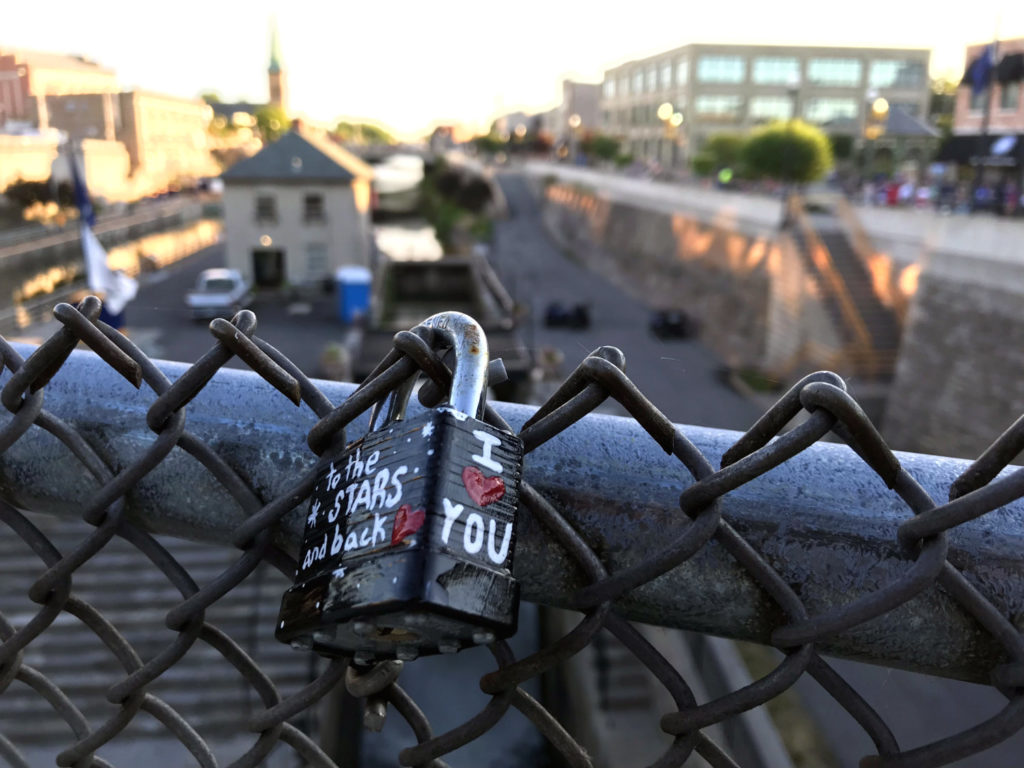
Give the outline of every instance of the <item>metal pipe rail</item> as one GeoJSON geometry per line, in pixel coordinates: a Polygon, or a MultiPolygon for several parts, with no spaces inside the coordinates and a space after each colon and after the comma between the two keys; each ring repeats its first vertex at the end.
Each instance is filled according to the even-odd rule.
{"type": "MultiPolygon", "coordinates": [[[[816,443],[720,499],[725,518],[798,593],[812,617],[871,594],[910,571],[916,554],[900,545],[896,530],[911,517],[906,503],[847,445],[816,443]]],[[[644,561],[691,523],[680,509],[679,491],[695,484],[687,470],[632,419],[591,414],[529,453],[524,479],[553,502],[613,574],[644,561]]],[[[266,380],[251,371],[221,369],[188,406],[186,428],[219,452],[251,485],[261,499],[277,498],[316,461],[305,437],[318,418],[308,409],[288,405],[266,380]]],[[[820,652],[984,684],[1004,656],[998,642],[942,588],[933,585],[879,617],[815,643],[820,652]]],[[[620,597],[613,607],[623,618],[766,643],[787,620],[780,606],[714,538],[681,565],[620,597]]],[[[145,423],[153,393],[137,390],[94,353],[75,351],[45,388],[45,408],[89,437],[94,449],[112,466],[127,466],[156,439],[145,423]]],[[[228,543],[246,515],[221,484],[194,459],[177,447],[128,493],[129,517],[149,530],[209,542],[228,543]]],[[[1024,500],[1017,500],[949,532],[948,559],[1007,617],[1024,617],[1024,500]]],[[[30,430],[4,452],[0,465],[0,498],[24,509],[75,517],[98,485],[61,443],[43,430],[30,430]]],[[[524,599],[560,607],[579,606],[577,590],[588,583],[578,565],[524,508],[515,561],[524,599]]],[[[899,453],[903,467],[933,499],[942,499],[969,463],[955,459],[899,453]]],[[[715,465],[739,437],[739,432],[684,426],[682,431],[715,465]]],[[[280,544],[292,554],[297,553],[305,511],[297,507],[283,521],[280,544]]],[[[536,410],[522,405],[494,403],[496,411],[517,430],[536,410]]],[[[354,385],[317,380],[316,385],[336,404],[352,393],[354,385]]],[[[157,362],[172,382],[188,369],[180,363],[157,362]]],[[[366,414],[349,426],[351,436],[366,430],[366,414]]],[[[26,358],[35,348],[20,344],[18,351],[26,358]]],[[[14,417],[0,411],[0,428],[14,417]]]]}

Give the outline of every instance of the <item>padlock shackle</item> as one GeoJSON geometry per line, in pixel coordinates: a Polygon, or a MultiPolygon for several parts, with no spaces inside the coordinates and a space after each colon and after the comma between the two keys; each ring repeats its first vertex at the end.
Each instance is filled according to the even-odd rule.
{"type": "Polygon", "coordinates": [[[460,312],[449,311],[436,314],[423,321],[421,325],[432,328],[449,342],[455,353],[456,361],[449,403],[456,411],[475,417],[481,404],[486,382],[489,353],[486,336],[480,324],[470,316],[460,312]]]}

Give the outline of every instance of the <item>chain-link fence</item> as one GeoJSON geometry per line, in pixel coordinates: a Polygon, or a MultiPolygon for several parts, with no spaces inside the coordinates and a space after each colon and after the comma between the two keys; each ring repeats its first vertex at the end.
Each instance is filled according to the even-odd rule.
{"type": "MultiPolygon", "coordinates": [[[[612,634],[663,684],[677,706],[659,724],[674,739],[654,766],[680,766],[695,752],[715,767],[736,764],[702,729],[769,701],[807,674],[835,699],[872,739],[878,753],[863,760],[865,766],[938,766],[980,752],[1024,726],[1024,641],[1014,624],[1021,590],[1012,554],[1002,560],[1004,583],[979,576],[988,528],[952,546],[947,533],[1024,496],[1024,473],[999,474],[1024,446],[1024,421],[1014,425],[950,485],[949,501],[937,502],[925,488],[948,482],[949,460],[900,462],[833,373],[813,374],[799,383],[723,453],[718,470],[681,428],[669,422],[625,376],[623,353],[607,346],[589,355],[549,400],[525,419],[518,431],[527,451],[519,523],[530,528],[517,545],[517,573],[527,599],[576,610],[583,616],[573,630],[533,654],[517,659],[503,640],[489,644],[495,667],[479,681],[490,700],[477,715],[443,734],[433,734],[428,716],[401,687],[402,661],[360,666],[340,657],[321,666],[312,681],[287,698],[244,649],[244,642],[210,623],[212,612],[266,562],[292,578],[303,506],[327,461],[343,448],[354,421],[420,370],[429,381],[419,393],[425,405],[437,404],[452,381],[433,329],[422,327],[396,334],[394,348],[362,386],[336,404],[281,353],[254,334],[256,319],[249,311],[210,324],[215,346],[172,380],[128,339],[97,320],[100,304],[92,297],[76,307],[61,303],[53,312],[64,327],[26,357],[0,338],[6,380],[0,398],[10,416],[0,424],[0,520],[36,554],[40,572],[26,594],[38,608],[16,620],[0,615],[0,693],[18,682],[33,689],[67,725],[67,746],[56,758],[61,766],[109,765],[96,754],[144,712],[187,749],[201,767],[217,765],[213,752],[191,723],[152,690],[194,646],[206,646],[257,694],[263,706],[246,721],[252,744],[233,765],[255,766],[284,743],[308,766],[336,765],[304,730],[304,714],[339,685],[364,702],[369,724],[399,714],[411,727],[417,741],[396,756],[403,766],[444,766],[443,757],[494,727],[512,707],[531,721],[569,766],[592,765],[591,757],[544,706],[520,687],[582,651],[602,630],[612,634]],[[271,495],[259,471],[237,460],[240,440],[257,438],[254,425],[244,426],[231,438],[202,439],[185,424],[190,401],[225,378],[224,365],[235,356],[293,403],[304,403],[318,419],[306,435],[313,457],[271,495]],[[938,732],[930,744],[902,752],[884,720],[818,653],[831,652],[991,684],[1007,697],[1002,711],[957,733],[938,732]],[[164,619],[167,642],[142,654],[100,610],[77,596],[75,575],[110,548],[115,537],[141,552],[181,595],[164,619]],[[752,684],[701,704],[675,667],[630,622],[630,618],[759,640],[784,652],[778,667],[752,684]],[[114,714],[94,728],[65,691],[25,660],[32,643],[71,617],[92,631],[124,671],[105,691],[114,714]],[[124,380],[153,392],[143,417],[149,440],[86,433],[42,406],[52,378],[75,370],[82,379],[71,382],[82,413],[116,407],[70,356],[81,341],[124,380]],[[834,563],[811,541],[828,535],[799,527],[814,517],[796,509],[784,520],[772,495],[793,499],[793,480],[772,481],[776,471],[803,461],[798,471],[812,476],[795,491],[813,498],[816,483],[858,481],[852,497],[877,511],[836,536],[834,563]],[[173,482],[193,517],[175,522],[193,538],[229,541],[239,552],[219,574],[199,585],[150,531],[176,528],[157,519],[173,482]],[[642,432],[674,462],[650,468],[634,453],[636,487],[601,489],[602,461],[623,467],[622,444],[640,444],[642,432]],[[27,511],[78,513],[92,531],[69,549],[58,551],[27,511]],[[201,481],[172,477],[186,460],[192,477],[216,486],[220,520],[206,519],[201,481]],[[588,415],[610,397],[622,404],[632,421],[588,415]],[[586,433],[554,461],[542,446],[571,438],[576,430],[586,433]],[[674,518],[652,499],[679,496],[674,518]],[[756,486],[757,500],[731,501],[756,486]],[[847,446],[820,444],[831,433],[847,446]],[[930,476],[915,480],[907,466],[930,476]],[[603,519],[587,510],[604,506],[603,519]]],[[[0,735],[0,754],[11,766],[27,766],[14,731],[0,735]]],[[[291,407],[262,393],[263,404],[247,403],[255,419],[261,410],[291,407]]],[[[497,406],[487,404],[485,421],[510,431],[497,406]]],[[[839,506],[838,495],[814,503],[839,506]]],[[[839,507],[830,521],[854,513],[839,507]]]]}

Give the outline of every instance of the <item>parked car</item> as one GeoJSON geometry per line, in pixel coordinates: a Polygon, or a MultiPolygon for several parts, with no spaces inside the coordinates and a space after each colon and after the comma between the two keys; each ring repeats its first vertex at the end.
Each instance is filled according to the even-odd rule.
{"type": "Polygon", "coordinates": [[[229,317],[250,304],[252,299],[251,288],[238,270],[219,268],[203,270],[198,277],[196,287],[185,295],[185,301],[193,319],[199,319],[219,317],[229,317]]]}
{"type": "Polygon", "coordinates": [[[658,310],[652,313],[649,327],[651,332],[657,337],[661,339],[673,338],[682,339],[690,337],[696,334],[698,329],[696,321],[680,310],[658,310]]]}
{"type": "Polygon", "coordinates": [[[576,329],[584,329],[590,326],[590,312],[589,305],[580,303],[571,307],[567,307],[558,302],[553,302],[547,306],[545,314],[545,325],[549,327],[566,327],[576,329]]]}

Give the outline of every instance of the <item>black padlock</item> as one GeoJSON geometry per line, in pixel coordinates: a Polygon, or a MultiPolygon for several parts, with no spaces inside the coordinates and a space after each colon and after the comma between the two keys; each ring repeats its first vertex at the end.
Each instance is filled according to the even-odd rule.
{"type": "Polygon", "coordinates": [[[424,654],[451,652],[514,634],[517,625],[518,583],[511,577],[523,454],[522,440],[479,420],[488,362],[487,340],[480,326],[466,314],[449,312],[431,317],[422,324],[434,328],[452,344],[456,361],[449,403],[410,419],[403,418],[413,379],[394,393],[387,422],[346,448],[318,480],[311,498],[295,584],[283,596],[276,636],[281,641],[329,655],[353,655],[357,663],[392,658],[408,660],[424,654]]]}

